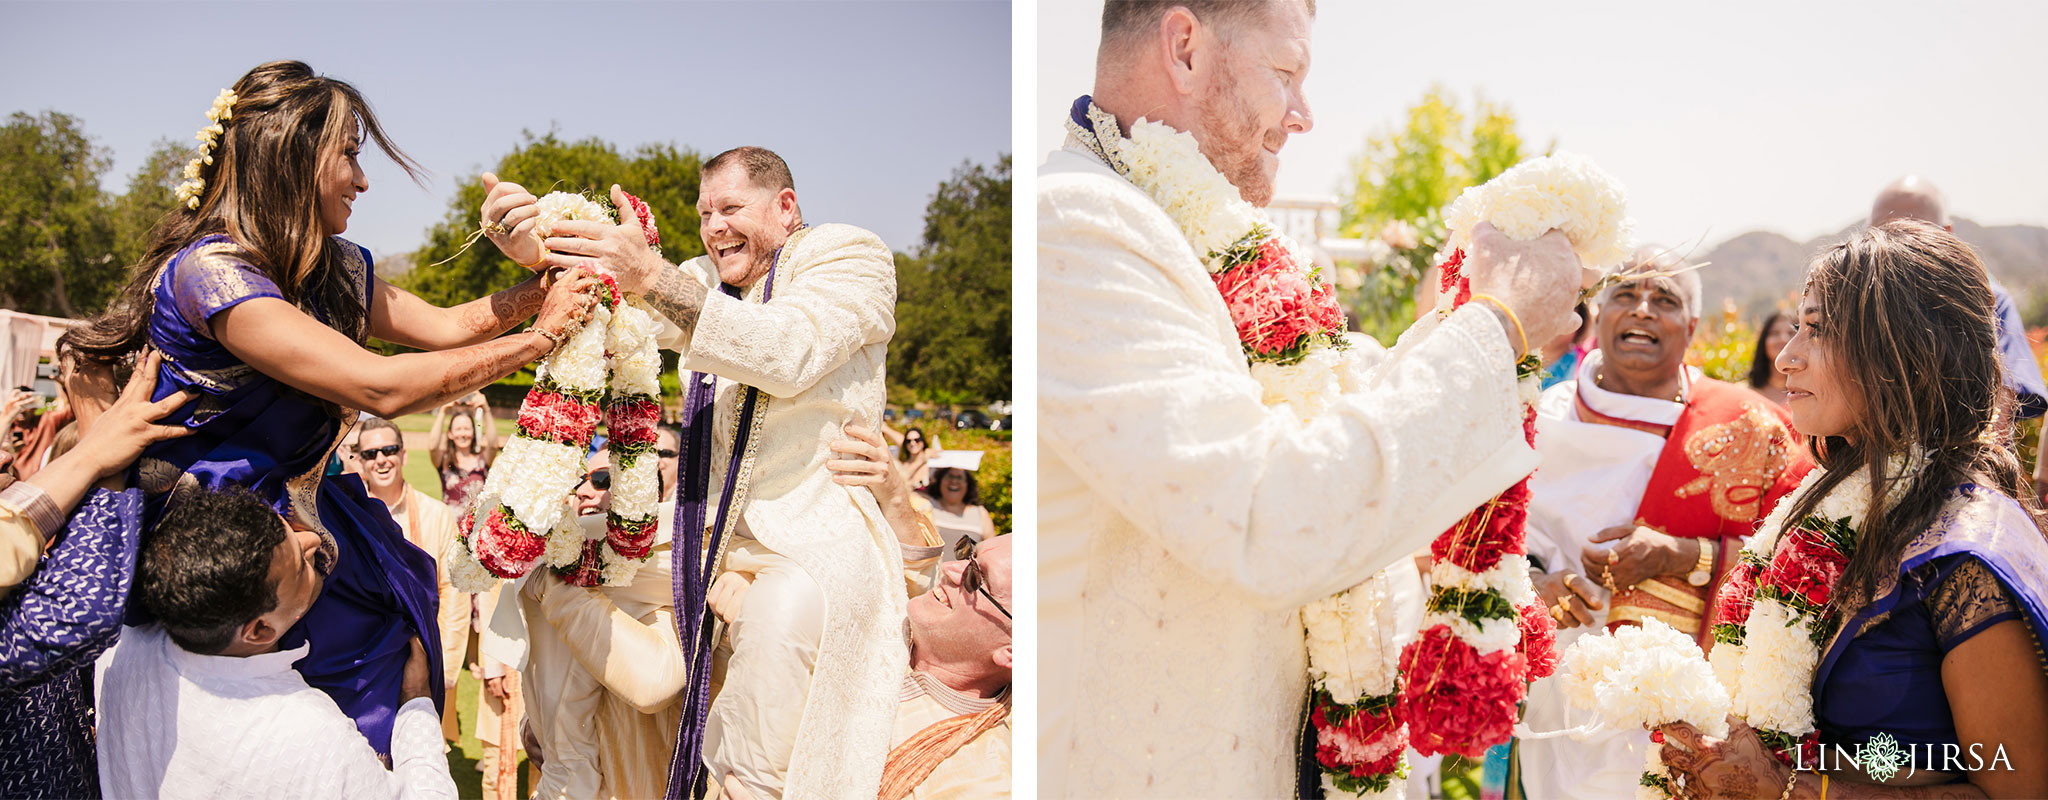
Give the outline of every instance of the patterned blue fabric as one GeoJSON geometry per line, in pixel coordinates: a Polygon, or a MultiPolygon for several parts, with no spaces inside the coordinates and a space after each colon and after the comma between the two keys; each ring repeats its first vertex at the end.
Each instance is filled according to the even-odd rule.
{"type": "Polygon", "coordinates": [[[115,493],[96,489],[77,510],[27,583],[0,602],[0,797],[95,797],[99,794],[92,731],[92,662],[116,641],[129,592],[140,538],[142,493],[133,489],[115,493]]]}
{"type": "MultiPolygon", "coordinates": [[[[276,285],[232,253],[224,236],[206,236],[174,256],[158,277],[150,326],[150,342],[165,354],[154,397],[158,399],[187,388],[200,396],[163,421],[193,428],[193,434],[147,447],[138,470],[147,494],[145,524],[153,524],[184,481],[211,488],[233,484],[249,488],[282,513],[292,513],[294,480],[318,489],[311,508],[296,509],[302,519],[318,519],[331,548],[322,564],[329,568],[325,588],[304,618],[279,641],[284,649],[310,644],[310,654],[295,666],[309,684],[329,694],[380,754],[388,754],[410,642],[417,635],[429,656],[431,674],[441,674],[436,566],[432,557],[407,541],[381,501],[370,498],[357,475],[322,476],[342,425],[324,403],[245,365],[214,338],[210,323],[220,312],[256,297],[279,297],[276,285]]],[[[337,237],[342,266],[359,290],[357,302],[367,303],[373,276],[367,250],[337,237]]],[[[331,327],[331,314],[302,302],[300,309],[331,327]]],[[[430,680],[430,691],[438,709],[444,701],[442,683],[430,680]]],[[[360,343],[364,330],[339,331],[360,343]]],[[[149,621],[131,608],[131,624],[149,621]]]]}
{"type": "Polygon", "coordinates": [[[2048,411],[2048,386],[2034,357],[2021,316],[2012,295],[1995,278],[1990,283],[1994,296],[1998,354],[2004,368],[2005,385],[2016,394],[2017,417],[2024,419],[2037,417],[2048,411]]]}

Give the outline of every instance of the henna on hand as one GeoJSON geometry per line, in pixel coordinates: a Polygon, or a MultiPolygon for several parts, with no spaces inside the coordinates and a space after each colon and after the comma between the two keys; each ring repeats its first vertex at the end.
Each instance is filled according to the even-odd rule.
{"type": "Polygon", "coordinates": [[[647,302],[656,310],[687,333],[692,333],[706,299],[706,289],[700,282],[687,278],[679,267],[662,270],[644,296],[647,302]]]}

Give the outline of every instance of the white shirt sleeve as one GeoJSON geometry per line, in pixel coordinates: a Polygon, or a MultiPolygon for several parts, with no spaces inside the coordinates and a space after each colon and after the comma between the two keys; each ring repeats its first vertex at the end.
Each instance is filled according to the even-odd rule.
{"type": "Polygon", "coordinates": [[[393,766],[388,779],[396,797],[406,800],[455,799],[458,793],[448,769],[448,762],[443,750],[441,720],[430,698],[420,697],[407,702],[399,709],[394,726],[392,745],[393,766]]]}
{"type": "Polygon", "coordinates": [[[1370,382],[1304,426],[1285,409],[1269,408],[1219,323],[1223,310],[1211,283],[1171,222],[1134,192],[1042,183],[1039,209],[1039,359],[1042,457],[1064,462],[1107,505],[1192,570],[1242,589],[1261,607],[1288,608],[1349,588],[1397,558],[1422,547],[1456,520],[1533,469],[1537,458],[1523,439],[1512,353],[1498,322],[1481,308],[1459,310],[1441,323],[1420,323],[1371,371],[1370,382]]]}

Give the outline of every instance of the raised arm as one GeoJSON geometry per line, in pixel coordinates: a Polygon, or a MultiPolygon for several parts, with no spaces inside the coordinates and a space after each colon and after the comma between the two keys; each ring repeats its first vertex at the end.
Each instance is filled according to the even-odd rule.
{"type": "MultiPolygon", "coordinates": [[[[527,580],[524,590],[534,595],[548,622],[569,642],[606,642],[606,648],[571,647],[577,662],[609,690],[641,712],[651,714],[669,705],[682,691],[688,671],[679,641],[672,608],[663,607],[644,621],[625,613],[603,591],[570,586],[545,569],[527,580]]],[[[668,551],[658,551],[644,569],[667,573],[668,551]]],[[[668,586],[667,574],[639,576],[636,581],[659,578],[661,586],[668,586]]]]}
{"type": "Polygon", "coordinates": [[[1232,584],[1265,608],[1289,608],[1345,589],[1426,544],[1451,523],[1532,470],[1537,459],[1522,437],[1511,345],[1494,315],[1476,303],[1440,322],[1421,322],[1369,377],[1370,384],[1343,396],[1311,423],[1301,424],[1289,410],[1268,408],[1247,371],[1212,283],[1158,209],[1088,193],[1059,200],[1042,183],[1039,210],[1039,385],[1041,458],[1065,464],[1086,488],[1185,566],[1213,580],[1232,584]]]}
{"type": "Polygon", "coordinates": [[[445,469],[447,465],[443,461],[445,454],[446,429],[444,426],[448,424],[447,405],[437,406],[430,435],[431,441],[428,451],[431,464],[438,471],[445,469]]]}
{"type": "Polygon", "coordinates": [[[536,275],[503,291],[449,308],[436,306],[403,289],[373,277],[369,316],[371,335],[380,339],[428,351],[438,351],[480,343],[493,338],[531,317],[538,311],[546,294],[541,285],[542,276],[536,275]]]}
{"type": "Polygon", "coordinates": [[[541,330],[564,338],[572,321],[585,313],[591,297],[583,292],[595,281],[588,274],[572,274],[555,282],[534,330],[447,351],[382,356],[367,350],[286,302],[273,297],[254,297],[219,312],[210,319],[214,337],[238,358],[272,378],[317,397],[390,418],[426,410],[476,390],[551,352],[555,344],[541,330]]]}

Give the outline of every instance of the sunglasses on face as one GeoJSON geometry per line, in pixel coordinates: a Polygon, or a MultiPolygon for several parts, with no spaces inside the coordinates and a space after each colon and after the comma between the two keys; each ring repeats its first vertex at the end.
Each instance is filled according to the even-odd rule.
{"type": "Polygon", "coordinates": [[[678,457],[678,451],[671,449],[658,449],[656,452],[660,458],[666,459],[670,459],[678,457]]]}
{"type": "Polygon", "coordinates": [[[980,593],[984,597],[1007,619],[1013,619],[1012,615],[988,590],[985,575],[974,556],[979,544],[972,539],[964,536],[955,546],[954,551],[957,558],[966,562],[966,566],[962,574],[961,585],[963,591],[980,593]]]}
{"type": "Polygon", "coordinates": [[[589,483],[596,489],[602,491],[608,491],[611,483],[611,474],[609,469],[600,469],[586,475],[584,480],[589,483]]]}
{"type": "Polygon", "coordinates": [[[404,450],[402,443],[378,448],[358,448],[357,453],[362,460],[371,460],[382,456],[395,457],[404,450]]]}

